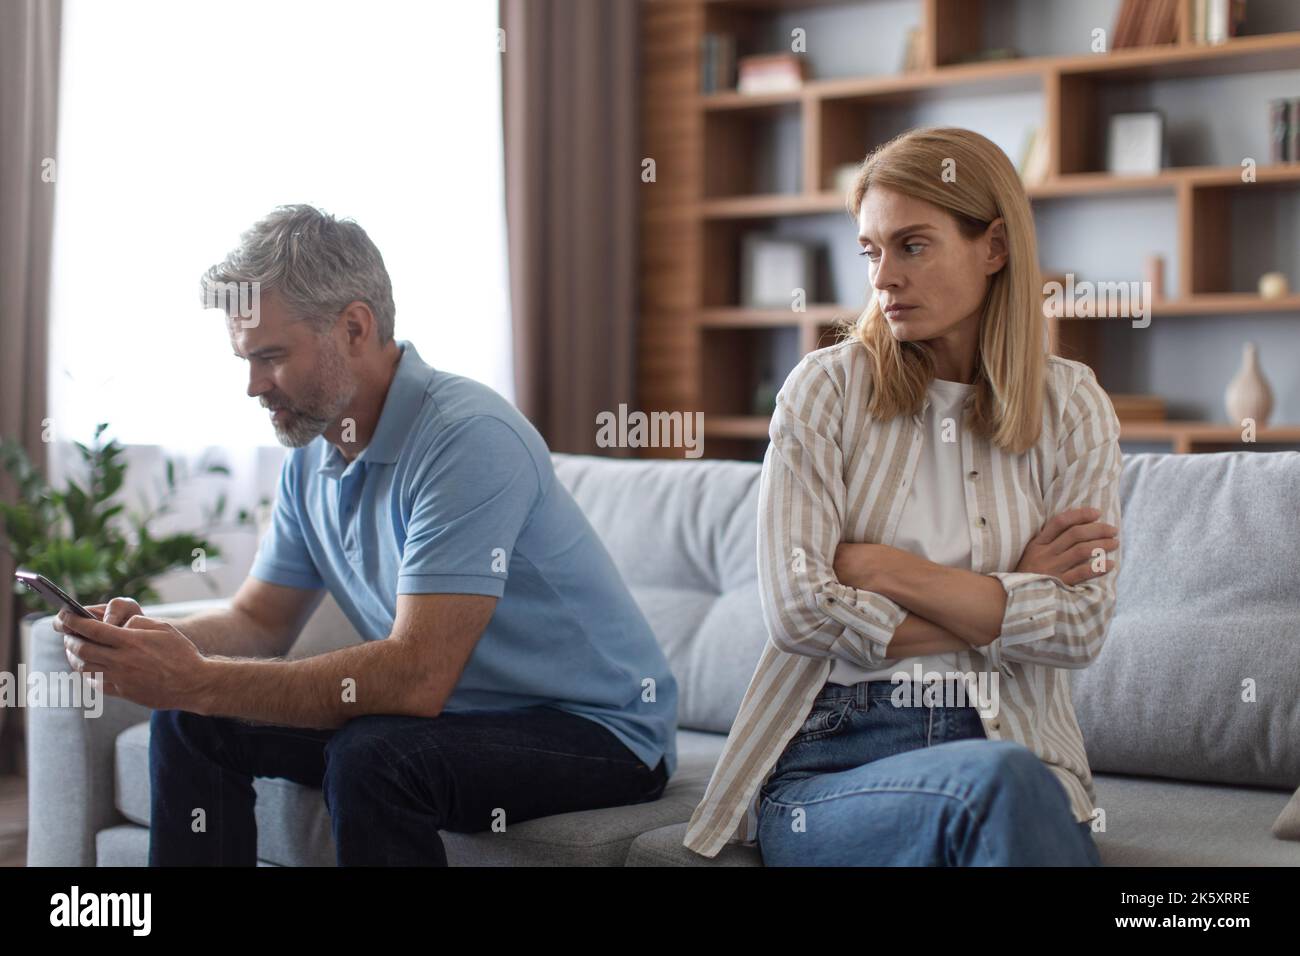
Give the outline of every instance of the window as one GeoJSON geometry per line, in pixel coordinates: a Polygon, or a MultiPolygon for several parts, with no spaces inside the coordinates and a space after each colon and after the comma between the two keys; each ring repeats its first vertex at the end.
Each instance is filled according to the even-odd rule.
{"type": "Polygon", "coordinates": [[[383,253],[397,304],[396,335],[413,342],[429,365],[478,379],[512,400],[496,3],[454,3],[191,0],[182,4],[160,0],[65,0],[52,309],[51,400],[54,438],[84,440],[102,419],[122,442],[182,449],[276,444],[264,411],[245,395],[247,366],[233,356],[219,315],[201,307],[199,276],[236,244],[240,233],[280,203],[307,202],[359,222],[383,253]]]}

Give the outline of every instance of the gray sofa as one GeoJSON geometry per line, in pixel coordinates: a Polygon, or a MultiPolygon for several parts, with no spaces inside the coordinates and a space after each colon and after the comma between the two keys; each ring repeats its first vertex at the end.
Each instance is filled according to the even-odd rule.
{"type": "MultiPolygon", "coordinates": [[[[1280,839],[1271,832],[1300,778],[1300,452],[1238,452],[1206,455],[1125,455],[1123,479],[1123,550],[1116,611],[1104,651],[1089,669],[1073,672],[1075,701],[1106,826],[1096,837],[1106,865],[1300,865],[1300,841],[1280,839]]],[[[660,801],[553,817],[512,825],[505,834],[443,834],[452,865],[762,865],[757,849],[730,845],[711,862],[682,847],[686,822],[698,803],[765,638],[757,594],[755,546],[759,465],[739,462],[621,461],[556,454],[556,471],[597,528],[646,614],[680,683],[679,766],[660,801]]],[[[102,717],[90,721],[73,709],[35,708],[28,713],[30,812],[29,865],[144,865],[148,846],[148,709],[109,697],[102,717]]],[[[279,779],[256,780],[259,856],[266,865],[333,865],[334,852],[323,792],[279,779]]],[[[324,603],[293,650],[292,657],[317,654],[357,639],[332,602],[324,603]]],[[[45,618],[33,631],[31,670],[66,671],[61,641],[45,618]]],[[[179,616],[195,607],[172,605],[153,612],[179,616]]]]}

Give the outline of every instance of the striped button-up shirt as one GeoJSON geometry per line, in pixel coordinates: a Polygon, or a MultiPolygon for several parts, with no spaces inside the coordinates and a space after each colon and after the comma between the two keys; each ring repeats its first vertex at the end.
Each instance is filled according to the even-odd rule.
{"type": "MultiPolygon", "coordinates": [[[[759,488],[758,559],[762,612],[770,634],[703,798],[689,822],[684,846],[711,858],[727,843],[755,844],[759,793],[788,742],[802,725],[838,656],[869,669],[895,664],[884,652],[908,610],[881,594],[841,584],[832,570],[835,551],[840,542],[892,543],[920,456],[926,400],[918,414],[879,421],[866,414],[872,371],[864,345],[853,338],[804,356],[778,394],[759,488]]],[[[1096,507],[1105,523],[1120,526],[1119,482],[1122,463],[1117,415],[1088,365],[1049,355],[1042,429],[1035,445],[1021,454],[1008,454],[967,427],[959,428],[973,572],[996,577],[1004,588],[1007,603],[1000,633],[990,644],[956,654],[967,673],[997,668],[997,707],[979,711],[988,739],[1017,741],[1035,753],[1063,785],[1077,821],[1091,819],[1096,794],[1071,696],[1069,670],[1086,667],[1100,652],[1113,611],[1120,549],[1107,553],[1116,563],[1108,572],[1071,587],[1045,574],[1015,571],[1026,545],[1051,517],[1074,507],[1096,507]]]]}

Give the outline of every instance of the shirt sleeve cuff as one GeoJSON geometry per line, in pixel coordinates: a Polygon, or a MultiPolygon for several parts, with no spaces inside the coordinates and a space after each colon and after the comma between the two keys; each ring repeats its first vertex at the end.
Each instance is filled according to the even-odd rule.
{"type": "Polygon", "coordinates": [[[305,571],[301,568],[284,566],[270,561],[260,559],[255,561],[249,572],[249,576],[272,584],[306,590],[317,590],[325,587],[324,581],[313,571],[305,571]]]}
{"type": "Polygon", "coordinates": [[[486,595],[499,598],[503,596],[506,582],[504,578],[496,576],[454,573],[403,573],[398,576],[397,594],[437,594],[441,593],[486,595]]]}
{"type": "Polygon", "coordinates": [[[1051,637],[1055,633],[1058,589],[1065,586],[1053,576],[1029,572],[991,572],[990,576],[997,578],[1003,586],[1007,599],[1000,635],[993,643],[1009,647],[1051,637]]]}
{"type": "Polygon", "coordinates": [[[864,637],[872,644],[879,657],[870,663],[876,664],[888,658],[886,653],[895,631],[908,612],[894,601],[878,593],[854,588],[838,582],[829,582],[820,589],[817,597],[818,603],[827,616],[864,637]]]}

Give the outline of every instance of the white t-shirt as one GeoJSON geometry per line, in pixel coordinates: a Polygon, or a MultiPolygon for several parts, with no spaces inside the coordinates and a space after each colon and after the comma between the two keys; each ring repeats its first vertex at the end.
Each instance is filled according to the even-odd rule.
{"type": "MultiPolygon", "coordinates": [[[[974,388],[972,384],[933,379],[928,387],[929,404],[925,412],[922,447],[915,475],[901,514],[893,546],[948,567],[971,570],[971,552],[960,445],[960,430],[963,420],[963,403],[974,388]],[[944,441],[946,418],[950,420],[945,431],[950,441],[944,441]]],[[[931,670],[943,673],[960,669],[955,653],[904,658],[889,668],[870,671],[836,657],[827,681],[847,685],[870,680],[891,680],[896,672],[902,671],[911,679],[914,666],[920,662],[923,674],[931,670]]]]}

